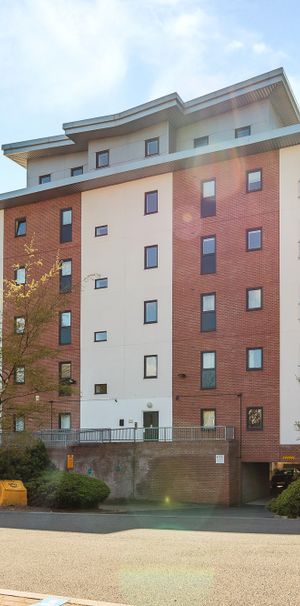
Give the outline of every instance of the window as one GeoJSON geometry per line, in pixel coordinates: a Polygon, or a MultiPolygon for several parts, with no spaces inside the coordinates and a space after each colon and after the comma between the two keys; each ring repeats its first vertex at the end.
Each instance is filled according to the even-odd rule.
{"type": "Polygon", "coordinates": [[[247,408],[247,430],[262,430],[263,428],[263,407],[251,407],[247,408]]]}
{"type": "Polygon", "coordinates": [[[96,168],[101,168],[108,167],[109,165],[109,150],[101,150],[103,151],[96,152],[96,168]]]}
{"type": "Polygon", "coordinates": [[[60,292],[63,293],[70,292],[72,288],[72,260],[68,259],[69,260],[65,260],[61,261],[60,274],[60,292]]]}
{"type": "Polygon", "coordinates": [[[62,345],[71,344],[71,311],[65,311],[60,313],[59,335],[59,344],[62,345]]]}
{"type": "Polygon", "coordinates": [[[263,348],[247,348],[247,364],[246,369],[249,370],[259,370],[263,368],[263,348]]]}
{"type": "Polygon", "coordinates": [[[103,395],[107,394],[107,384],[95,384],[94,387],[94,394],[97,395],[103,395]]]}
{"type": "Polygon", "coordinates": [[[144,267],[145,269],[156,268],[158,267],[158,245],[154,245],[150,246],[146,246],[144,249],[144,267]]]}
{"type": "Polygon", "coordinates": [[[19,268],[15,270],[15,280],[18,285],[25,284],[26,282],[26,271],[25,267],[19,267],[19,268]]]}
{"type": "Polygon", "coordinates": [[[72,241],[72,210],[73,209],[70,208],[66,209],[62,209],[61,212],[60,235],[60,242],[63,243],[72,241]]]}
{"type": "Polygon", "coordinates": [[[59,416],[59,429],[70,430],[71,428],[71,414],[69,413],[60,413],[59,416]]]}
{"type": "Polygon", "coordinates": [[[14,415],[13,420],[13,430],[16,432],[23,432],[25,429],[25,420],[24,416],[20,416],[14,415]]]}
{"type": "Polygon", "coordinates": [[[216,424],[216,410],[214,409],[202,409],[201,412],[201,426],[205,428],[215,428],[216,424]]]}
{"type": "Polygon", "coordinates": [[[17,384],[24,384],[25,382],[25,367],[23,366],[16,366],[14,372],[14,383],[17,384]]]}
{"type": "Polygon", "coordinates": [[[209,144],[209,136],[200,136],[202,137],[195,138],[194,141],[194,148],[205,146],[209,144]]]}
{"type": "Polygon", "coordinates": [[[15,237],[25,236],[26,235],[27,227],[26,218],[15,219],[15,237]]]}
{"type": "Polygon", "coordinates": [[[96,342],[100,342],[107,341],[107,331],[98,331],[94,333],[94,341],[96,342]]]}
{"type": "Polygon", "coordinates": [[[262,229],[260,228],[255,228],[247,230],[247,250],[250,251],[254,250],[258,250],[262,248],[262,229]]]}
{"type": "Polygon", "coordinates": [[[261,309],[262,307],[262,289],[260,286],[259,288],[255,288],[247,289],[246,292],[246,309],[249,310],[254,310],[261,309]]]}
{"type": "Polygon", "coordinates": [[[79,166],[77,167],[71,168],[71,174],[72,178],[74,176],[79,176],[83,174],[83,166],[79,166]]]}
{"type": "Polygon", "coordinates": [[[124,427],[124,419],[119,419],[119,425],[120,427],[124,427]]]}
{"type": "Polygon", "coordinates": [[[148,301],[144,301],[144,324],[157,323],[158,319],[158,301],[156,300],[150,300],[148,301]]]}
{"type": "Polygon", "coordinates": [[[101,226],[96,226],[95,229],[95,237],[105,236],[108,235],[108,225],[103,225],[101,226]]]}
{"type": "Polygon", "coordinates": [[[252,135],[251,134],[251,126],[249,125],[241,127],[235,129],[235,138],[239,138],[252,135]]]}
{"type": "Polygon", "coordinates": [[[216,330],[216,293],[209,293],[201,295],[201,331],[203,332],[212,331],[216,330]]]}
{"type": "Polygon", "coordinates": [[[95,289],[100,289],[109,287],[108,286],[108,278],[106,277],[104,278],[99,278],[95,279],[95,289]]]}
{"type": "Polygon", "coordinates": [[[158,155],[159,153],[159,139],[157,136],[156,138],[152,138],[145,141],[145,154],[146,158],[148,156],[158,155]]]}
{"type": "Polygon", "coordinates": [[[216,387],[216,352],[201,352],[201,389],[212,389],[216,387]]]}
{"type": "Polygon", "coordinates": [[[216,215],[216,183],[215,179],[211,179],[213,180],[203,181],[202,183],[201,206],[201,217],[207,217],[216,215]]]}
{"type": "Polygon", "coordinates": [[[144,214],[150,214],[157,213],[158,211],[158,191],[156,190],[157,191],[146,192],[145,195],[145,201],[144,214]]]}
{"type": "Polygon", "coordinates": [[[262,188],[262,171],[263,170],[259,169],[258,170],[250,171],[247,172],[247,185],[246,189],[249,194],[249,192],[260,191],[262,188]]]}
{"type": "Polygon", "coordinates": [[[51,174],[47,174],[39,176],[39,184],[45,184],[51,181],[51,174]]]}
{"type": "Polygon", "coordinates": [[[156,355],[147,355],[145,356],[144,357],[144,377],[145,379],[152,378],[157,378],[158,374],[158,356],[156,355]]]}
{"type": "Polygon", "coordinates": [[[203,274],[216,273],[216,236],[210,236],[202,238],[202,243],[201,266],[201,273],[203,274]]]}
{"type": "Polygon", "coordinates": [[[101,288],[107,288],[108,286],[108,278],[96,278],[95,283],[95,287],[96,289],[101,288]]]}
{"type": "Polygon", "coordinates": [[[24,334],[25,330],[25,318],[24,316],[14,317],[14,330],[15,334],[24,334]]]}
{"type": "Polygon", "coordinates": [[[60,362],[59,365],[59,396],[64,396],[69,395],[71,394],[71,390],[72,378],[71,379],[72,367],[71,362],[60,362]]]}

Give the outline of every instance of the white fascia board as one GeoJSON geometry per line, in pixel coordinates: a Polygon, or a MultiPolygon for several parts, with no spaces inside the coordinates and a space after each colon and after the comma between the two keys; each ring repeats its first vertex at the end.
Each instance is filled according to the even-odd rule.
{"type": "Polygon", "coordinates": [[[150,162],[148,158],[138,161],[115,165],[107,168],[97,169],[76,177],[70,177],[45,184],[4,193],[0,195],[0,208],[6,208],[67,195],[141,178],[157,174],[161,174],[208,163],[212,161],[222,161],[238,155],[249,155],[289,146],[300,144],[300,124],[280,128],[269,132],[231,140],[224,145],[224,142],[200,148],[190,149],[173,153],[152,157],[150,162]]]}

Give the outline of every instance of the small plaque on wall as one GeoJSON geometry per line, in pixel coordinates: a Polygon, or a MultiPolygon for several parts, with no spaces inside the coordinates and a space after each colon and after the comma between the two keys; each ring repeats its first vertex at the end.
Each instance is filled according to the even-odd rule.
{"type": "Polygon", "coordinates": [[[225,458],[223,454],[216,454],[216,464],[224,464],[225,460],[225,458]]]}

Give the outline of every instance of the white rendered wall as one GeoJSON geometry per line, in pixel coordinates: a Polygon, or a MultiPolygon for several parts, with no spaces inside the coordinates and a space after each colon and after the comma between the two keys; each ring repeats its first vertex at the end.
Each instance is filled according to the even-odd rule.
{"type": "Polygon", "coordinates": [[[294,422],[300,419],[300,384],[296,377],[300,377],[300,186],[300,145],[280,150],[280,440],[281,444],[299,444],[300,433],[295,430],[294,422]]]}
{"type": "Polygon", "coordinates": [[[77,152],[61,154],[28,160],[27,169],[27,186],[30,187],[35,186],[39,184],[39,176],[47,174],[51,174],[51,181],[54,181],[71,177],[71,169],[79,166],[83,166],[83,172],[88,171],[88,156],[87,152],[77,152]]]}
{"type": "Polygon", "coordinates": [[[94,276],[87,280],[83,286],[81,298],[81,427],[117,427],[123,418],[125,427],[137,422],[140,427],[143,423],[143,411],[159,411],[159,426],[172,426],[172,200],[172,174],[167,174],[82,193],[82,277],[95,273],[101,277],[108,277],[108,289],[94,290],[94,276]],[[144,300],[158,299],[158,324],[143,325],[144,300]],[[159,268],[144,270],[144,246],[158,244],[159,250],[159,268]],[[144,379],[144,355],[158,355],[158,379],[144,379]],[[158,189],[158,213],[144,216],[144,193],[158,189]],[[108,383],[108,395],[94,395],[95,383],[108,383]],[[94,343],[94,331],[108,331],[108,342],[94,343]],[[95,226],[108,224],[109,236],[95,237],[95,226]]]}

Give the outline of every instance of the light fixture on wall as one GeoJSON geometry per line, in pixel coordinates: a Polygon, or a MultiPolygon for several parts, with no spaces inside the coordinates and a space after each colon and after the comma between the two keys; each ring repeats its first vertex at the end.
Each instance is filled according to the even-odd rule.
{"type": "Polygon", "coordinates": [[[153,406],[152,402],[147,402],[147,408],[149,408],[149,409],[153,407],[153,406]]]}

